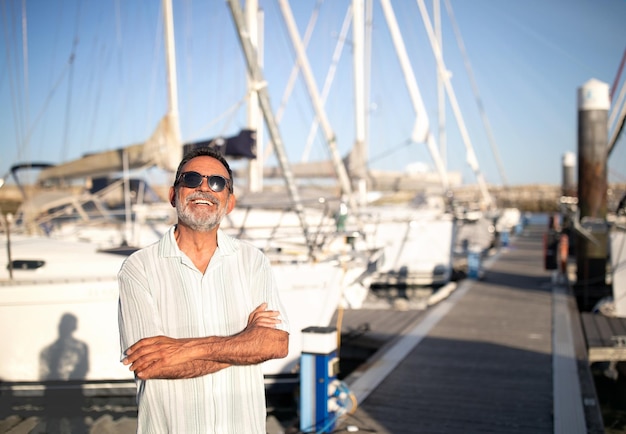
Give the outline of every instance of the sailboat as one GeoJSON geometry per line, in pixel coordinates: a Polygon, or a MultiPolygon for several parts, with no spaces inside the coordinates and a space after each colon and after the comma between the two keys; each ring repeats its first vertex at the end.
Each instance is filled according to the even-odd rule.
{"type": "MultiPolygon", "coordinates": [[[[452,247],[455,241],[455,219],[449,212],[441,194],[436,200],[432,197],[422,198],[422,203],[404,203],[399,206],[381,206],[368,203],[366,196],[367,184],[376,181],[366,169],[366,103],[365,88],[364,17],[363,2],[354,1],[346,14],[346,22],[352,16],[353,38],[356,135],[355,144],[349,156],[344,161],[339,157],[336,147],[336,137],[324,109],[301,39],[294,22],[288,2],[280,1],[279,3],[297,58],[318,122],[326,140],[331,159],[330,169],[319,170],[325,166],[318,164],[306,171],[306,165],[295,166],[309,176],[332,174],[340,185],[342,198],[339,208],[344,207],[347,226],[367,240],[371,245],[384,249],[384,259],[371,283],[378,279],[388,282],[389,274],[396,275],[403,284],[424,285],[441,285],[449,281],[452,273],[452,247]],[[358,194],[353,191],[353,184],[358,190],[358,194]]],[[[381,1],[391,31],[418,121],[414,134],[414,142],[426,142],[440,175],[441,188],[445,195],[448,186],[448,179],[432,135],[429,130],[428,119],[402,40],[390,3],[381,1]]],[[[343,29],[337,45],[345,40],[343,29]]],[[[361,307],[355,303],[350,307],[361,307]]]]}
{"type": "MultiPolygon", "coordinates": [[[[112,387],[126,391],[134,388],[130,372],[119,363],[119,347],[117,327],[117,273],[126,255],[142,245],[130,245],[131,236],[124,237],[125,245],[115,246],[97,238],[112,232],[103,225],[104,218],[90,234],[80,232],[87,240],[65,237],[13,233],[14,227],[5,226],[4,237],[8,247],[0,252],[0,263],[5,265],[0,276],[0,328],[13,331],[0,358],[0,376],[2,387],[17,390],[40,390],[53,381],[59,387],[112,387]],[[55,360],[51,348],[61,348],[55,360]]],[[[376,263],[375,249],[363,249],[343,235],[319,230],[310,236],[309,225],[295,184],[289,178],[289,164],[280,145],[281,141],[266,96],[261,92],[260,103],[271,131],[276,150],[282,162],[292,207],[296,212],[300,230],[291,240],[281,239],[279,234],[272,234],[274,249],[260,244],[270,258],[290,320],[290,352],[286,358],[263,364],[268,385],[283,379],[293,384],[297,379],[303,327],[328,325],[337,307],[347,295],[356,291],[361,294],[376,263]]],[[[170,109],[147,142],[92,155],[63,164],[41,168],[40,182],[62,184],[66,180],[122,172],[124,181],[117,185],[127,194],[131,184],[128,174],[130,170],[154,166],[174,172],[183,150],[178,127],[171,6],[170,0],[163,0],[168,59],[170,109]]],[[[49,205],[48,212],[75,210],[80,215],[86,204],[108,214],[98,195],[83,192],[77,195],[41,201],[49,205]]],[[[131,216],[124,214],[122,226],[136,224],[138,207],[134,207],[131,216]]],[[[238,22],[240,15],[237,5],[232,2],[233,18],[238,22]]],[[[170,224],[164,218],[159,227],[162,231],[170,224]]],[[[262,243],[258,234],[250,238],[251,242],[262,243]]],[[[72,231],[72,224],[66,224],[62,229],[72,231]]]]}
{"type": "MultiPolygon", "coordinates": [[[[98,204],[97,198],[87,192],[69,195],[67,189],[47,188],[41,195],[35,196],[25,206],[19,214],[21,221],[4,223],[3,237],[6,247],[0,255],[0,328],[11,333],[4,333],[5,350],[0,356],[0,377],[3,389],[10,389],[15,393],[39,393],[47,387],[81,387],[85,390],[107,388],[129,391],[134,390],[132,374],[118,361],[120,352],[117,325],[117,307],[118,301],[117,274],[126,255],[134,250],[127,245],[122,248],[102,249],[97,243],[49,237],[44,234],[28,232],[32,208],[36,203],[49,211],[57,209],[63,214],[71,203],[75,211],[84,210],[83,204],[98,204]],[[21,224],[22,234],[14,230],[21,224]]],[[[40,183],[52,184],[81,177],[94,177],[120,171],[127,173],[134,168],[156,166],[171,171],[175,170],[182,155],[178,126],[176,106],[170,104],[170,109],[147,141],[120,149],[86,157],[60,165],[40,165],[39,179],[40,183]]],[[[166,34],[172,31],[172,21],[166,19],[166,34]]],[[[164,0],[164,9],[171,12],[171,5],[164,0]]],[[[175,101],[171,92],[170,102],[175,101]]]]}

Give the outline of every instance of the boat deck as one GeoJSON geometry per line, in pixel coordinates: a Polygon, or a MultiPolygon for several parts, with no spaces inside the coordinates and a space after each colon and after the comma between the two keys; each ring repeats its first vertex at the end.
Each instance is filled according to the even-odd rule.
{"type": "MultiPolygon", "coordinates": [[[[414,321],[402,335],[389,343],[344,380],[357,398],[358,408],[351,414],[345,415],[338,421],[335,432],[345,432],[349,429],[382,434],[419,432],[438,433],[600,433],[604,431],[588,363],[580,317],[568,286],[556,283],[552,273],[543,269],[542,236],[544,228],[530,226],[507,247],[485,262],[483,279],[463,281],[449,297],[426,311],[414,314],[414,321]]],[[[346,333],[358,323],[364,323],[365,311],[346,311],[341,329],[346,333]]],[[[383,319],[379,312],[371,311],[379,319],[370,326],[378,336],[384,335],[382,329],[383,319]]],[[[398,319],[398,328],[406,313],[392,312],[398,319]]]]}
{"type": "Polygon", "coordinates": [[[620,317],[611,317],[600,314],[585,312],[581,314],[581,318],[588,348],[590,363],[599,362],[626,361],[626,318],[620,317]]]}

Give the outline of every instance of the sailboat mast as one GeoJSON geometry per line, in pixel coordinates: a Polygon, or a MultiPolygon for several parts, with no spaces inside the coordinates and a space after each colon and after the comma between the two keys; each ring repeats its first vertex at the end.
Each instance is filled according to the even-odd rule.
{"type": "Polygon", "coordinates": [[[295,183],[295,179],[288,160],[285,149],[274,114],[272,110],[267,89],[267,84],[259,67],[255,50],[250,40],[249,34],[246,28],[243,13],[239,4],[239,0],[228,0],[228,2],[247,64],[249,75],[253,80],[259,96],[259,104],[265,120],[271,140],[274,145],[275,152],[285,180],[289,194],[300,222],[304,237],[311,256],[313,255],[313,248],[312,241],[309,236],[309,229],[304,215],[304,211],[300,196],[295,183]]]}
{"type": "MultiPolygon", "coordinates": [[[[260,117],[259,108],[258,93],[254,85],[254,80],[249,73],[247,78],[248,88],[247,123],[249,129],[256,132],[256,158],[248,160],[248,192],[258,192],[263,190],[263,151],[259,145],[263,143],[262,128],[262,120],[260,117]]],[[[263,50],[262,37],[263,31],[259,29],[259,24],[263,23],[262,14],[258,7],[258,0],[246,0],[244,12],[251,43],[257,54],[257,60],[261,69],[263,66],[263,50]]]]}
{"type": "Polygon", "coordinates": [[[407,52],[390,0],[381,0],[381,7],[391,34],[393,44],[403,72],[408,91],[416,116],[416,123],[412,135],[412,140],[416,142],[426,142],[429,151],[438,171],[442,185],[444,192],[449,188],[447,173],[441,158],[433,135],[430,129],[430,125],[428,116],[407,52]]]}
{"type": "Polygon", "coordinates": [[[162,2],[164,17],[164,25],[165,47],[166,56],[167,78],[168,100],[168,115],[174,119],[178,127],[178,112],[179,114],[177,91],[177,81],[176,58],[174,34],[173,15],[172,3],[171,0],[163,0],[162,2]]]}
{"type": "MultiPolygon", "coordinates": [[[[364,147],[366,151],[367,158],[369,159],[370,143],[370,113],[371,95],[370,96],[371,85],[372,44],[373,20],[373,0],[365,0],[365,14],[364,37],[363,43],[364,45],[364,61],[363,65],[364,69],[364,106],[363,110],[364,128],[364,147]]],[[[366,166],[368,161],[363,161],[366,166]]]]}
{"type": "MultiPolygon", "coordinates": [[[[438,110],[438,138],[440,154],[444,167],[447,167],[447,150],[446,141],[445,116],[446,112],[445,107],[445,90],[443,84],[443,78],[441,74],[448,73],[437,70],[437,88],[438,110]]],[[[433,0],[433,7],[434,27],[435,35],[440,47],[442,48],[441,11],[440,4],[440,0],[433,0]]]]}
{"type": "Polygon", "coordinates": [[[353,21],[352,25],[353,33],[353,65],[355,105],[355,137],[354,150],[351,156],[357,161],[350,161],[350,167],[352,176],[360,193],[362,193],[359,198],[361,204],[365,204],[364,192],[366,162],[368,158],[365,143],[365,99],[364,36],[364,4],[363,0],[352,0],[353,16],[353,21]]]}
{"type": "Polygon", "coordinates": [[[331,127],[322,103],[310,66],[289,5],[286,0],[279,0],[279,5],[289,33],[299,63],[301,68],[303,77],[317,117],[325,137],[331,155],[331,159],[342,191],[347,197],[350,208],[354,210],[357,208],[352,192],[352,186],[345,166],[337,149],[336,136],[331,127]]]}
{"type": "Polygon", "coordinates": [[[490,208],[494,205],[481,171],[462,116],[460,110],[458,103],[449,78],[444,72],[447,70],[444,63],[441,50],[435,38],[434,31],[432,26],[423,0],[417,0],[418,5],[426,32],[437,63],[438,69],[441,72],[444,79],[444,86],[447,94],[463,140],[466,148],[466,156],[468,164],[473,170],[483,197],[486,208],[490,208]]]}
{"type": "Polygon", "coordinates": [[[166,167],[170,170],[175,170],[176,165],[172,164],[176,157],[179,162],[182,157],[182,145],[179,120],[178,92],[177,81],[176,58],[174,30],[172,0],[163,0],[164,25],[167,78],[168,102],[168,111],[166,115],[166,120],[167,126],[164,140],[171,141],[170,147],[175,150],[179,148],[170,159],[168,163],[164,163],[162,167],[166,167]]]}

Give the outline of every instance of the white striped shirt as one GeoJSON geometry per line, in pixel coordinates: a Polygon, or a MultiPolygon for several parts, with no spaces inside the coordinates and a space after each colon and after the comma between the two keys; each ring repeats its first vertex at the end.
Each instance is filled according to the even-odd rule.
{"type": "MultiPolygon", "coordinates": [[[[229,336],[240,332],[246,327],[249,313],[262,303],[267,301],[268,309],[279,311],[282,322],[277,328],[288,331],[286,312],[279,299],[276,283],[267,257],[251,244],[232,238],[218,230],[218,247],[205,273],[201,273],[176,244],[173,226],[159,242],[138,251],[126,259],[118,275],[120,293],[119,322],[122,356],[125,350],[142,338],[161,335],[177,338],[216,336],[229,336]]],[[[261,434],[266,432],[265,390],[261,365],[230,366],[212,374],[190,379],[159,380],[137,380],[138,422],[138,433],[170,433],[174,434],[205,433],[261,434]]]]}

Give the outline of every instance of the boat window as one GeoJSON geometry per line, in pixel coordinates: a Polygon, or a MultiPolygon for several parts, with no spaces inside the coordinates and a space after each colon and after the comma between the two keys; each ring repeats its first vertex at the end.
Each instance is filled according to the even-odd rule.
{"type": "Polygon", "coordinates": [[[140,249],[137,247],[123,245],[121,246],[112,248],[104,249],[99,249],[98,252],[114,254],[125,256],[129,256],[130,255],[136,251],[140,249]]]}
{"type": "MultiPolygon", "coordinates": [[[[11,265],[13,270],[33,270],[37,269],[41,267],[45,264],[45,260],[12,260],[11,265]]],[[[7,264],[7,270],[9,267],[7,264]]]]}

